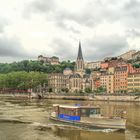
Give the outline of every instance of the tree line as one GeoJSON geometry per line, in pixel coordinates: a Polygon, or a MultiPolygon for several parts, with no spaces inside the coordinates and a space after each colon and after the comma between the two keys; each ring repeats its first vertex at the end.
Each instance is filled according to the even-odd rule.
{"type": "Polygon", "coordinates": [[[0,73],[7,73],[11,72],[24,71],[29,72],[34,71],[39,72],[50,73],[55,72],[53,73],[63,72],[63,70],[67,67],[71,68],[73,71],[75,63],[74,62],[66,61],[61,62],[59,65],[55,65],[45,64],[43,62],[39,61],[27,60],[25,60],[20,62],[6,63],[0,63],[0,73]]]}
{"type": "Polygon", "coordinates": [[[12,92],[21,91],[26,92],[30,89],[38,90],[40,86],[42,88],[48,87],[47,86],[47,74],[50,73],[56,73],[63,72],[63,70],[67,67],[68,67],[73,70],[74,68],[75,63],[74,62],[66,61],[61,62],[59,65],[55,65],[45,64],[43,62],[30,60],[24,60],[20,62],[6,63],[0,63],[0,91],[3,92],[12,92]]]}
{"type": "Polygon", "coordinates": [[[2,92],[6,91],[4,92],[28,92],[29,90],[37,88],[39,86],[44,87],[42,86],[46,87],[47,83],[47,74],[40,72],[42,73],[38,72],[26,72],[22,71],[20,72],[13,72],[6,74],[0,74],[0,91],[2,92]]]}

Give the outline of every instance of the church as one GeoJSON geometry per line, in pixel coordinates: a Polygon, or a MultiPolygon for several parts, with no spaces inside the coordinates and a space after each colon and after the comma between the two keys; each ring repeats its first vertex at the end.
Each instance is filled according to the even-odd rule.
{"type": "Polygon", "coordinates": [[[79,42],[78,54],[77,56],[75,70],[73,71],[69,68],[64,69],[63,73],[52,73],[48,75],[48,86],[51,91],[54,92],[58,93],[66,90],[68,92],[72,92],[76,93],[81,92],[85,92],[86,88],[87,89],[93,90],[94,88],[94,83],[93,79],[94,79],[92,75],[89,75],[85,73],[85,65],[83,55],[82,53],[81,42],[79,42]]]}

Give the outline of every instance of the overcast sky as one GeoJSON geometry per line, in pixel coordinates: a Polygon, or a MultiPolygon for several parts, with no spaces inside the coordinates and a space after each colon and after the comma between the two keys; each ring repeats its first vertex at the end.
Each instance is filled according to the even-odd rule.
{"type": "Polygon", "coordinates": [[[76,59],[78,47],[79,40],[81,40],[84,58],[87,61],[91,61],[100,60],[108,56],[115,56],[120,54],[126,51],[133,49],[140,50],[140,0],[74,0],[0,0],[0,62],[7,62],[18,61],[26,59],[36,59],[38,55],[52,56],[53,55],[60,57],[61,60],[67,59],[74,60],[76,59]]]}

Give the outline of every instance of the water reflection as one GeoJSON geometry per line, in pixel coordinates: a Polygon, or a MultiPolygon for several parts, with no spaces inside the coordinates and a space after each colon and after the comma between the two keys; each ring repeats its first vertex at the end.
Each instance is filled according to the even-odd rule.
{"type": "Polygon", "coordinates": [[[94,139],[101,140],[101,139],[108,140],[136,140],[140,139],[140,103],[135,103],[113,102],[109,102],[77,101],[55,100],[24,100],[18,99],[2,98],[0,102],[0,140],[47,140],[90,140],[94,139]],[[125,133],[113,132],[100,132],[81,130],[74,129],[70,129],[63,127],[55,127],[51,129],[46,126],[51,123],[53,123],[48,119],[51,108],[53,103],[64,104],[75,104],[77,103],[83,105],[89,104],[94,105],[100,105],[102,109],[102,114],[108,116],[115,115],[116,111],[122,109],[127,111],[127,128],[125,133]]]}
{"type": "Polygon", "coordinates": [[[75,130],[61,129],[57,128],[59,129],[53,133],[58,136],[63,138],[67,138],[69,140],[93,140],[91,139],[100,140],[110,140],[114,139],[121,140],[125,140],[125,134],[123,133],[117,133],[115,132],[111,133],[97,132],[91,131],[93,132],[80,130],[75,130]]]}

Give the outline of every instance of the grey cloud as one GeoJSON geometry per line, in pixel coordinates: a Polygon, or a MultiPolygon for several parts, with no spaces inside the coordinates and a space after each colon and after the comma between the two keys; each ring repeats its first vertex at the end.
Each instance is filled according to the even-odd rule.
{"type": "Polygon", "coordinates": [[[94,0],[96,1],[91,0],[87,1],[84,8],[80,11],[82,12],[72,12],[65,9],[65,10],[57,5],[54,0],[36,0],[31,2],[24,11],[27,11],[28,14],[33,14],[34,12],[38,12],[42,13],[50,20],[51,20],[55,21],[58,26],[66,28],[67,28],[65,23],[64,25],[65,20],[74,21],[81,25],[90,27],[94,27],[99,24],[100,24],[104,21],[114,22],[119,21],[123,22],[121,23],[131,27],[131,26],[135,25],[139,26],[140,24],[140,2],[137,0],[126,0],[119,2],[121,1],[115,0],[106,0],[108,1],[100,0],[94,0]]]}
{"type": "Polygon", "coordinates": [[[54,4],[53,0],[37,0],[33,1],[33,2],[30,6],[34,9],[32,10],[36,10],[40,12],[45,11],[51,11],[53,9],[54,5],[54,4]]]}
{"type": "Polygon", "coordinates": [[[89,17],[91,17],[91,13],[92,12],[88,13],[87,14],[85,10],[81,11],[81,13],[73,13],[67,10],[65,10],[62,8],[61,8],[57,5],[56,4],[53,0],[36,0],[27,5],[24,11],[24,16],[26,13],[29,17],[29,15],[34,13],[35,12],[39,12],[45,15],[47,19],[48,17],[50,21],[51,20],[55,21],[58,26],[62,27],[63,24],[63,27],[68,29],[64,23],[65,20],[72,20],[80,24],[91,25],[93,24],[94,20],[89,17]]]}
{"type": "Polygon", "coordinates": [[[133,38],[138,37],[140,37],[140,30],[135,29],[131,29],[126,31],[126,36],[133,38]]]}
{"type": "Polygon", "coordinates": [[[127,24],[127,27],[132,28],[136,27],[140,28],[140,1],[136,0],[130,0],[126,3],[125,4],[123,8],[122,15],[122,19],[121,17],[122,23],[123,21],[126,26],[127,24]]]}
{"type": "Polygon", "coordinates": [[[51,11],[53,14],[53,9],[55,12],[55,5],[54,0],[35,0],[33,1],[32,2],[27,4],[25,7],[25,9],[23,11],[23,17],[28,18],[30,18],[31,15],[35,13],[39,13],[37,12],[41,13],[45,13],[45,15],[49,15],[51,11]]]}
{"type": "Polygon", "coordinates": [[[11,57],[15,58],[13,57],[23,58],[28,56],[28,55],[27,53],[21,45],[19,41],[17,41],[19,40],[15,38],[11,38],[9,39],[5,37],[1,37],[0,40],[0,57],[11,57]]]}
{"type": "MultiPolygon", "coordinates": [[[[93,37],[93,39],[88,39],[81,41],[82,48],[83,52],[83,55],[85,59],[85,61],[89,60],[90,61],[99,60],[97,59],[101,60],[105,57],[110,56],[117,56],[121,53],[125,51],[128,47],[128,44],[125,38],[117,35],[112,35],[114,36],[104,37],[93,37]]],[[[78,46],[78,40],[77,42],[77,46],[75,46],[72,44],[71,43],[59,38],[55,38],[53,41],[53,45],[52,43],[51,45],[55,51],[54,54],[58,56],[62,59],[66,59],[75,60],[77,56],[78,46]]]]}
{"type": "Polygon", "coordinates": [[[100,59],[100,60],[104,58],[104,57],[111,56],[116,56],[118,55],[126,49],[127,49],[128,45],[128,44],[125,38],[121,37],[120,37],[117,35],[112,35],[114,36],[103,37],[93,38],[93,40],[90,39],[86,40],[86,42],[82,45],[85,45],[85,47],[83,47],[85,51],[85,58],[88,60],[93,60],[100,59]]]}
{"type": "Polygon", "coordinates": [[[0,33],[3,33],[4,32],[4,28],[8,25],[8,21],[2,18],[0,18],[0,33]]]}
{"type": "Polygon", "coordinates": [[[1,34],[4,30],[5,25],[4,24],[0,22],[0,32],[1,34]]]}
{"type": "Polygon", "coordinates": [[[76,58],[75,54],[73,48],[74,50],[74,47],[71,43],[64,40],[60,38],[56,38],[52,41],[53,43],[51,45],[54,51],[54,55],[58,56],[62,59],[70,59],[70,60],[74,58],[75,57],[76,58]]]}
{"type": "Polygon", "coordinates": [[[68,31],[71,31],[76,34],[80,34],[80,30],[79,30],[72,26],[67,26],[64,22],[58,21],[57,22],[57,26],[59,26],[59,27],[68,31]]]}
{"type": "MultiPolygon", "coordinates": [[[[80,34],[80,31],[76,29],[77,28],[73,26],[69,26],[65,24],[65,21],[74,21],[80,25],[90,27],[92,31],[92,29],[96,28],[97,25],[101,24],[105,21],[112,23],[118,22],[127,29],[126,34],[124,37],[120,37],[117,35],[110,36],[104,37],[97,37],[92,40],[87,39],[86,41],[83,41],[83,50],[85,50],[85,58],[89,60],[98,59],[105,58],[103,57],[110,56],[114,56],[128,49],[127,37],[139,37],[140,31],[139,33],[140,27],[140,1],[138,0],[124,0],[120,2],[119,0],[88,0],[86,4],[85,5],[84,9],[82,9],[80,13],[76,12],[72,12],[59,7],[58,6],[54,1],[55,0],[36,0],[31,3],[28,7],[30,14],[34,14],[32,13],[37,12],[44,15],[47,20],[51,20],[55,22],[57,26],[58,26],[67,31],[71,31],[76,34],[80,34]]],[[[66,58],[74,58],[75,56],[74,51],[68,48],[72,46],[73,45],[63,40],[65,39],[60,39],[56,38],[58,39],[54,39],[52,46],[54,47],[55,53],[56,55],[63,56],[66,58]]]]}
{"type": "Polygon", "coordinates": [[[75,28],[71,26],[72,27],[68,27],[68,29],[74,33],[79,34],[80,34],[80,30],[76,29],[75,28]]]}
{"type": "Polygon", "coordinates": [[[77,17],[76,15],[76,17],[72,14],[67,11],[67,12],[62,9],[61,9],[55,4],[54,0],[36,0],[27,5],[23,12],[23,16],[27,18],[27,17],[29,18],[32,14],[36,13],[40,12],[39,13],[44,15],[44,19],[45,17],[47,22],[49,20],[54,21],[55,21],[56,25],[61,28],[66,30],[70,30],[75,33],[80,33],[80,31],[76,29],[77,28],[70,26],[72,27],[68,27],[64,22],[68,19],[73,20],[79,19],[80,20],[79,18],[83,18],[81,16],[77,17]],[[64,13],[66,12],[66,14],[64,13]]]}
{"type": "Polygon", "coordinates": [[[136,0],[128,0],[125,5],[124,8],[129,11],[129,10],[136,11],[136,9],[139,9],[140,3],[140,1],[136,0]]]}
{"type": "Polygon", "coordinates": [[[121,6],[120,6],[117,1],[119,0],[114,0],[115,2],[115,6],[113,5],[114,3],[110,6],[112,8],[108,8],[109,6],[107,5],[111,3],[111,1],[110,0],[104,4],[102,0],[94,0],[96,1],[91,0],[87,1],[84,8],[80,11],[82,12],[75,12],[69,11],[63,8],[58,6],[54,1],[55,0],[34,0],[36,1],[32,1],[29,5],[27,5],[24,11],[29,17],[30,14],[34,14],[36,12],[40,12],[41,15],[41,13],[45,16],[46,20],[46,21],[51,20],[55,22],[57,26],[61,27],[61,28],[73,31],[75,33],[79,33],[80,31],[77,32],[74,26],[69,28],[65,23],[65,21],[74,21],[81,25],[89,27],[94,27],[99,24],[103,22],[105,20],[109,20],[110,22],[120,18],[121,14],[120,10],[121,6]]]}

